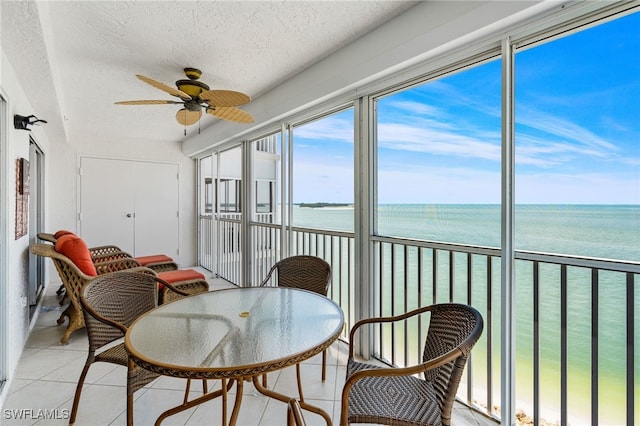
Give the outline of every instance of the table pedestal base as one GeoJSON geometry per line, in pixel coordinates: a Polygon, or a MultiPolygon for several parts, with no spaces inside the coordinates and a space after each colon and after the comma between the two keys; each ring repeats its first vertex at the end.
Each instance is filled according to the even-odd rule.
{"type": "Polygon", "coordinates": [[[159,416],[155,423],[155,426],[160,426],[163,420],[171,416],[221,396],[223,397],[222,402],[223,406],[222,413],[223,425],[226,421],[227,413],[227,392],[232,386],[234,381],[232,380],[227,383],[227,379],[222,379],[222,384],[221,389],[213,392],[206,393],[203,395],[190,401],[186,399],[188,395],[186,394],[183,404],[165,411],[159,416]]]}

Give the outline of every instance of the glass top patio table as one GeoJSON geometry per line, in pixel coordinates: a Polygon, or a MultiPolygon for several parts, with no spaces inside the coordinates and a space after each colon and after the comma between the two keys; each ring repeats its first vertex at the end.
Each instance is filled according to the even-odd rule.
{"type": "MultiPolygon", "coordinates": [[[[344,316],[340,307],[330,299],[321,295],[303,290],[280,287],[252,287],[227,289],[197,294],[158,307],[142,316],[130,326],[125,336],[125,346],[135,363],[146,369],[169,376],[197,379],[235,379],[239,388],[237,394],[242,394],[241,389],[243,380],[253,380],[259,391],[267,395],[285,401],[289,398],[263,388],[258,389],[257,377],[262,374],[296,364],[321,352],[328,347],[340,336],[344,325],[344,316]]],[[[236,400],[234,412],[236,418],[240,400],[236,400]]],[[[322,415],[330,422],[329,418],[314,408],[310,410],[322,415]]],[[[302,407],[310,409],[307,403],[302,407]]]]}

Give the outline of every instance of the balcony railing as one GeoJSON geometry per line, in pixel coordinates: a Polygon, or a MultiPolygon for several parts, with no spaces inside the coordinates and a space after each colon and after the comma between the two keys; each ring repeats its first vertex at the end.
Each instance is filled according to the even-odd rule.
{"type": "MultiPolygon", "coordinates": [[[[633,424],[639,420],[635,409],[640,392],[640,352],[635,350],[635,342],[640,338],[635,316],[640,309],[640,292],[636,288],[639,284],[640,262],[620,261],[522,251],[516,251],[516,302],[516,410],[529,417],[536,424],[633,424]]],[[[385,237],[371,237],[375,259],[373,315],[397,314],[425,304],[454,301],[471,304],[483,314],[485,325],[483,336],[474,349],[457,395],[460,400],[488,416],[500,419],[500,370],[501,250],[496,248],[385,237]]],[[[354,322],[354,233],[293,227],[290,237],[290,253],[317,255],[332,264],[333,278],[329,296],[343,307],[348,330],[354,322]]],[[[426,324],[408,323],[378,329],[373,338],[373,356],[385,362],[400,366],[418,362],[427,329],[426,324]]],[[[253,249],[252,282],[258,283],[277,259],[283,230],[280,225],[254,222],[251,226],[253,249]]],[[[235,268],[239,258],[229,255],[234,247],[219,247],[221,277],[235,268]]],[[[236,243],[236,239],[225,236],[238,231],[239,221],[222,218],[218,226],[225,235],[220,241],[227,245],[236,243]]]]}

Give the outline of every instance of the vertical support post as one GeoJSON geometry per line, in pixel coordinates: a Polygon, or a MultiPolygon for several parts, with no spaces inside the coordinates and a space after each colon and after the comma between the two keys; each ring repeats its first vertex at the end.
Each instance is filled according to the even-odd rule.
{"type": "Polygon", "coordinates": [[[216,206],[213,213],[214,215],[214,226],[212,226],[212,239],[215,243],[215,269],[218,276],[222,276],[221,265],[222,267],[221,257],[224,252],[221,224],[220,217],[220,197],[219,193],[220,185],[220,151],[215,151],[213,154],[213,161],[215,161],[215,169],[214,190],[216,206]]]}
{"type": "Polygon", "coordinates": [[[282,257],[292,256],[293,238],[294,235],[293,230],[293,155],[294,151],[293,140],[293,130],[290,124],[287,128],[288,132],[288,141],[287,174],[287,181],[288,185],[287,198],[287,222],[288,230],[285,251],[282,257]]]}
{"type": "Polygon", "coordinates": [[[501,356],[501,425],[515,425],[515,420],[515,302],[515,281],[514,216],[514,160],[515,156],[514,82],[514,53],[510,38],[506,37],[502,42],[502,182],[501,245],[502,249],[501,258],[501,356]]]}
{"type": "MultiPolygon", "coordinates": [[[[355,268],[354,275],[354,311],[355,321],[373,316],[375,303],[375,286],[373,268],[374,249],[369,240],[374,228],[375,194],[374,176],[376,168],[375,153],[376,142],[375,135],[375,121],[373,117],[373,101],[369,98],[362,98],[354,104],[354,181],[354,228],[355,232],[354,261],[355,268]]],[[[372,354],[372,334],[364,333],[359,333],[360,338],[356,345],[356,352],[367,358],[372,354]]]]}
{"type": "Polygon", "coordinates": [[[634,303],[635,299],[634,292],[634,274],[627,272],[626,277],[626,343],[626,421],[627,425],[635,424],[635,390],[634,386],[635,364],[635,342],[634,338],[635,334],[635,324],[634,303]]]}
{"type": "Polygon", "coordinates": [[[288,252],[287,243],[288,239],[287,234],[287,222],[288,202],[287,189],[288,175],[287,171],[288,167],[287,156],[287,126],[282,122],[281,131],[280,164],[281,164],[280,183],[281,190],[280,205],[281,226],[280,231],[280,258],[284,258],[288,252]]]}
{"type": "Polygon", "coordinates": [[[247,287],[252,286],[253,274],[251,273],[253,268],[253,260],[256,254],[252,242],[251,223],[255,218],[254,190],[253,156],[252,141],[243,141],[242,146],[242,197],[241,204],[242,208],[241,223],[241,251],[242,255],[241,262],[241,280],[242,286],[247,287]]]}

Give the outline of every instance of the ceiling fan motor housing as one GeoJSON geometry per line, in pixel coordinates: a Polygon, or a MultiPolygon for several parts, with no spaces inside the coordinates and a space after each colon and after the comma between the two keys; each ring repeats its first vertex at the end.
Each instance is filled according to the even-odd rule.
{"type": "Polygon", "coordinates": [[[188,78],[192,80],[196,80],[200,78],[202,73],[200,69],[195,68],[187,67],[183,69],[183,70],[185,74],[188,78]]]}

